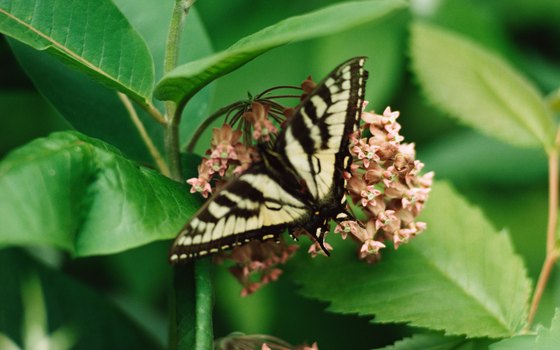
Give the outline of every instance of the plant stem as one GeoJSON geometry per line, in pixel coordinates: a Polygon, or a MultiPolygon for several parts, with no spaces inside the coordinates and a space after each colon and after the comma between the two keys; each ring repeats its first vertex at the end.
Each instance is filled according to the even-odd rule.
{"type": "Polygon", "coordinates": [[[555,147],[550,151],[548,156],[549,160],[549,203],[546,248],[546,255],[533,296],[527,320],[526,331],[530,328],[536,314],[543,293],[546,287],[552,268],[560,256],[560,252],[556,247],[556,232],[558,220],[558,183],[559,177],[558,150],[558,146],[560,142],[560,128],[557,133],[555,147]]]}
{"type": "MultiPolygon", "coordinates": [[[[166,43],[164,63],[164,73],[168,73],[177,66],[181,35],[185,18],[190,8],[194,2],[193,0],[176,0],[172,15],[166,43]]],[[[179,124],[183,108],[177,109],[175,103],[169,101],[165,103],[166,112],[165,117],[167,124],[165,132],[165,145],[172,178],[177,181],[182,181],[179,153],[180,155],[179,146],[180,142],[179,137],[179,124]]]]}
{"type": "Polygon", "coordinates": [[[194,349],[196,343],[195,338],[196,310],[195,279],[195,269],[194,264],[187,264],[185,265],[175,265],[173,271],[173,286],[170,297],[170,321],[169,344],[170,350],[194,349]]]}
{"type": "Polygon", "coordinates": [[[195,262],[196,313],[195,320],[196,318],[195,342],[196,346],[195,349],[200,350],[213,349],[213,325],[212,318],[213,296],[213,291],[212,282],[210,276],[211,259],[206,258],[204,259],[200,259],[195,262]]]}
{"type": "MultiPolygon", "coordinates": [[[[171,349],[191,348],[203,350],[213,348],[212,307],[212,301],[213,293],[210,275],[210,260],[202,259],[194,262],[194,279],[192,274],[178,276],[183,269],[175,266],[175,282],[182,277],[194,280],[194,299],[189,300],[188,295],[192,295],[193,287],[188,285],[175,283],[175,306],[171,322],[178,322],[171,327],[171,349]],[[184,325],[184,321],[192,317],[193,305],[194,308],[194,329],[194,347],[192,347],[192,335],[193,329],[185,329],[181,326],[177,327],[179,322],[184,325]],[[179,302],[182,298],[186,303],[179,302]]],[[[182,181],[180,158],[180,150],[179,127],[182,113],[186,104],[186,102],[178,106],[168,100],[165,105],[166,109],[165,120],[166,124],[165,135],[165,145],[170,168],[171,178],[177,181],[182,181]]],[[[164,72],[167,73],[176,67],[180,45],[180,39],[185,18],[195,0],[175,0],[175,3],[167,39],[164,63],[164,72]]]]}
{"type": "Polygon", "coordinates": [[[527,324],[525,331],[529,330],[536,314],[540,300],[544,291],[550,275],[552,268],[556,262],[559,256],[557,251],[554,251],[553,254],[547,254],[545,261],[542,267],[532,300],[528,317],[527,324]]]}
{"type": "Polygon", "coordinates": [[[167,73],[174,69],[177,65],[181,37],[184,21],[188,12],[194,1],[190,0],[175,0],[175,5],[173,11],[167,38],[164,62],[164,73],[167,73]]]}
{"type": "Polygon", "coordinates": [[[551,253],[555,250],[556,232],[558,217],[558,179],[559,175],[558,162],[558,151],[556,147],[549,153],[549,208],[548,215],[549,217],[547,231],[547,240],[546,242],[547,254],[551,253]]]}
{"type": "Polygon", "coordinates": [[[119,92],[118,96],[128,113],[133,123],[137,129],[149,152],[155,162],[157,167],[162,174],[169,177],[170,175],[170,171],[162,156],[159,152],[157,148],[153,143],[144,126],[140,120],[138,115],[131,102],[127,96],[119,92]]]}
{"type": "Polygon", "coordinates": [[[179,182],[183,181],[181,171],[179,137],[179,123],[175,121],[177,119],[173,118],[169,122],[165,130],[165,146],[169,165],[170,169],[171,178],[179,182]]]}

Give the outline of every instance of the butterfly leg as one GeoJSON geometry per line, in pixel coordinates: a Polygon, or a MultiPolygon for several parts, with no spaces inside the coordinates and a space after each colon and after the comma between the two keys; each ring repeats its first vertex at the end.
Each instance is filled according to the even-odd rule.
{"type": "Polygon", "coordinates": [[[330,253],[324,244],[324,238],[326,234],[329,230],[328,220],[325,220],[321,226],[317,227],[314,233],[309,232],[309,230],[305,228],[301,227],[294,228],[289,230],[289,234],[295,241],[299,241],[299,237],[303,235],[308,235],[311,239],[313,241],[317,242],[326,255],[330,257],[330,253]]]}
{"type": "Polygon", "coordinates": [[[293,227],[288,230],[290,236],[294,241],[298,242],[299,241],[299,237],[303,234],[301,233],[308,233],[308,232],[304,230],[306,232],[301,232],[301,228],[297,227],[293,227]]]}
{"type": "Polygon", "coordinates": [[[330,256],[330,253],[324,244],[325,240],[324,241],[325,236],[330,230],[330,228],[328,224],[328,220],[325,220],[321,226],[317,227],[314,238],[315,240],[319,245],[323,251],[327,256],[330,256]]]}

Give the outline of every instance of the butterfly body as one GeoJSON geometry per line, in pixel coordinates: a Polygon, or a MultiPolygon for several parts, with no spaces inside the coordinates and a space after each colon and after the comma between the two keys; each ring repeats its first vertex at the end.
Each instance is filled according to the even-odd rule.
{"type": "Polygon", "coordinates": [[[193,218],[183,228],[172,246],[170,257],[171,263],[184,262],[199,256],[216,253],[258,239],[262,240],[277,239],[287,229],[291,234],[297,229],[303,229],[310,233],[321,245],[330,219],[339,219],[345,215],[344,172],[350,168],[350,155],[348,151],[349,136],[357,127],[364,97],[367,74],[363,67],[365,58],[359,57],[347,61],[336,68],[305,98],[279,135],[271,148],[260,147],[260,160],[243,173],[228,183],[208,200],[193,218]]]}

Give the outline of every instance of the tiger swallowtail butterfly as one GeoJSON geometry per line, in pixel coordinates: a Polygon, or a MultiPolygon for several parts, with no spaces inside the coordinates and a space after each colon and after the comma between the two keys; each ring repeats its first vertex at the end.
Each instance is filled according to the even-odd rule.
{"type": "Polygon", "coordinates": [[[364,99],[367,72],[364,68],[365,57],[355,57],[339,65],[305,97],[278,136],[272,147],[267,148],[261,147],[260,154],[261,160],[251,165],[249,169],[230,181],[209,199],[183,228],[173,243],[169,257],[171,263],[185,262],[197,257],[216,253],[257,239],[263,241],[271,239],[278,240],[280,235],[287,230],[291,233],[298,229],[303,229],[310,233],[326,252],[323,243],[330,219],[341,220],[347,216],[345,205],[345,182],[342,172],[350,170],[351,158],[348,148],[350,134],[357,129],[364,99]]]}

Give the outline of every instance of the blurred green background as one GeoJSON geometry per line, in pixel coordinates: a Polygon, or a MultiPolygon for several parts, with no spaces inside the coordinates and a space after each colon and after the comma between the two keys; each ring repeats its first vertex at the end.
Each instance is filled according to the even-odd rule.
{"type": "MultiPolygon", "coordinates": [[[[450,182],[475,205],[480,207],[498,229],[506,229],[512,234],[516,251],[524,257],[530,276],[536,280],[542,263],[547,212],[547,159],[541,151],[515,148],[486,137],[462,126],[432,106],[423,96],[410,69],[409,52],[409,26],[413,20],[422,18],[470,38],[503,58],[525,75],[546,95],[560,86],[560,1],[556,0],[433,0],[411,1],[409,10],[389,17],[374,26],[367,25],[329,37],[285,46],[263,55],[217,82],[210,111],[247,96],[248,91],[255,93],[273,85],[298,84],[310,74],[318,80],[340,62],[355,55],[367,55],[370,74],[367,95],[371,108],[380,111],[387,105],[401,112],[402,133],[408,142],[416,143],[419,159],[426,163],[426,169],[436,171],[436,177],[450,182]]],[[[323,312],[327,305],[301,298],[288,274],[245,300],[239,297],[240,288],[223,267],[215,269],[216,287],[215,326],[217,338],[233,332],[273,334],[294,344],[317,341],[321,350],[348,348],[348,342],[361,349],[382,346],[411,333],[411,329],[396,325],[372,325],[367,318],[323,312]],[[294,323],[294,310],[297,310],[297,329],[294,323]]],[[[161,340],[167,337],[167,307],[171,274],[165,258],[169,242],[160,242],[117,255],[74,260],[42,249],[35,254],[41,257],[50,256],[51,264],[109,296],[161,340]]],[[[68,128],[67,124],[41,96],[18,65],[4,38],[0,36],[0,158],[13,149],[37,137],[68,128]]],[[[224,49],[240,38],[287,17],[304,13],[337,1],[299,0],[274,1],[236,0],[218,2],[199,0],[195,6],[217,51],[224,49]]],[[[546,292],[536,320],[547,323],[560,299],[560,292],[552,281],[546,292]]]]}

